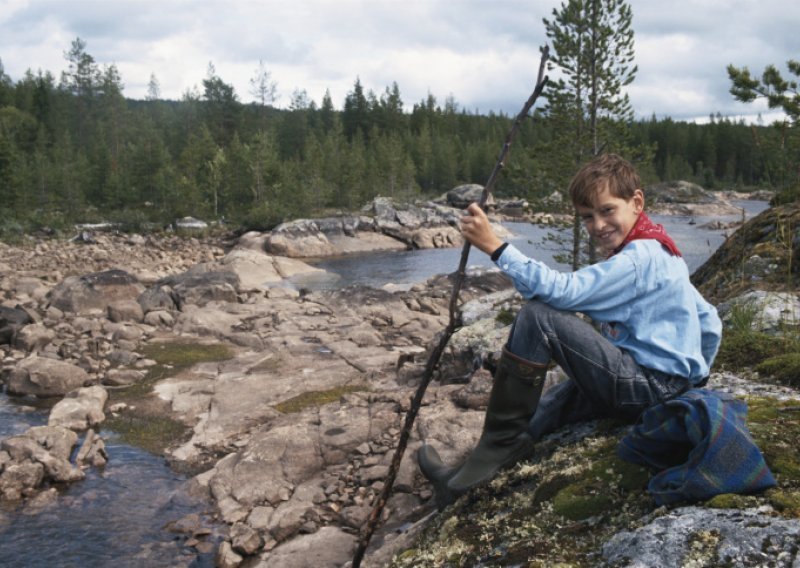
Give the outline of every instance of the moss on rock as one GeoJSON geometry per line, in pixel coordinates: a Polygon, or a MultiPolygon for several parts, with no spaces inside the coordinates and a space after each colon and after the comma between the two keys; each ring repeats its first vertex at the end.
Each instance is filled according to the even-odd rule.
{"type": "Polygon", "coordinates": [[[343,395],[355,392],[369,390],[364,385],[346,385],[322,391],[309,391],[291,398],[276,405],[275,409],[285,414],[300,412],[306,408],[317,407],[339,400],[343,395]]]}
{"type": "Polygon", "coordinates": [[[168,417],[148,414],[127,413],[109,419],[103,424],[103,428],[116,432],[122,441],[128,444],[139,447],[156,455],[161,455],[167,448],[186,440],[191,430],[188,426],[168,417]]]}
{"type": "Polygon", "coordinates": [[[758,289],[795,291],[800,281],[800,239],[792,238],[800,224],[800,204],[794,203],[769,208],[746,223],[721,245],[706,263],[692,275],[692,280],[703,295],[713,303],[718,304],[752,289],[757,282],[758,289]],[[748,271],[748,260],[757,255],[764,260],[764,265],[778,267],[756,274],[748,271]]]}
{"type": "MultiPolygon", "coordinates": [[[[498,475],[493,481],[470,492],[433,519],[411,548],[398,555],[391,565],[396,567],[445,566],[557,566],[588,567],[600,565],[602,545],[614,534],[637,526],[646,514],[658,514],[659,509],[645,489],[652,472],[617,458],[616,448],[626,429],[601,421],[592,437],[553,448],[542,442],[534,458],[498,475]]],[[[800,451],[796,442],[800,439],[800,402],[752,396],[749,400],[748,426],[778,482],[777,487],[755,495],[719,495],[700,505],[715,508],[748,508],[771,505],[779,516],[800,519],[800,451]]],[[[692,542],[692,553],[698,557],[713,557],[719,542],[710,526],[692,542]]]]}

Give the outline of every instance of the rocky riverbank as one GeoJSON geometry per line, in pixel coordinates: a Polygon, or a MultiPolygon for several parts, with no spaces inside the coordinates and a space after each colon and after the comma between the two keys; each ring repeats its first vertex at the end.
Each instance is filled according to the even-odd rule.
{"type": "MultiPolygon", "coordinates": [[[[357,533],[381,488],[428,350],[446,323],[451,282],[445,275],[400,292],[355,287],[330,292],[298,292],[286,282],[293,275],[315,269],[298,260],[268,252],[273,234],[243,234],[240,238],[180,238],[172,236],[96,235],[79,241],[36,241],[22,246],[1,245],[0,288],[4,295],[0,338],[3,338],[3,382],[11,395],[60,400],[51,410],[49,425],[0,441],[0,494],[5,499],[31,502],[46,493],[53,499],[55,486],[79,481],[83,467],[101,467],[104,459],[113,460],[101,444],[104,430],[113,429],[157,452],[163,452],[174,467],[191,474],[190,486],[194,495],[208,499],[227,530],[218,543],[198,518],[178,520],[190,547],[215,546],[218,566],[342,566],[351,558],[357,533]],[[79,433],[90,431],[76,461],[69,461],[79,433]]],[[[430,556],[438,546],[456,557],[488,562],[492,557],[456,556],[474,545],[455,529],[469,517],[473,496],[430,521],[431,489],[420,476],[413,456],[422,440],[435,444],[447,460],[456,460],[472,448],[480,430],[491,378],[482,364],[491,360],[507,334],[511,316],[520,300],[500,274],[492,271],[470,274],[462,293],[464,327],[453,338],[430,388],[387,508],[383,531],[375,539],[367,565],[385,566],[397,552],[400,565],[441,565],[439,556],[430,556]],[[444,546],[435,536],[460,535],[444,546]]],[[[759,542],[790,534],[798,513],[790,513],[798,494],[798,475],[773,499],[756,502],[759,523],[772,523],[775,529],[759,542]]],[[[573,446],[609,450],[620,430],[605,424],[591,424],[558,435],[573,446]]],[[[533,483],[530,469],[572,467],[552,453],[554,442],[545,443],[537,461],[507,474],[508,488],[533,483]]],[[[615,527],[619,532],[661,521],[639,486],[634,505],[623,504],[636,513],[615,527]]],[[[731,372],[713,378],[721,389],[735,384],[741,393],[765,388],[731,372]]],[[[487,520],[505,515],[502,505],[478,522],[482,534],[495,541],[508,527],[487,520]]],[[[585,533],[589,542],[598,540],[592,515],[572,522],[569,534],[585,533]]],[[[535,492],[538,507],[547,503],[569,484],[547,483],[551,493],[535,492]]],[[[798,399],[797,391],[766,389],[765,398],[798,399]]],[[[767,559],[798,558],[781,548],[767,559]]],[[[541,518],[555,527],[564,525],[563,517],[541,518]]],[[[798,462],[796,453],[789,453],[789,473],[798,462]]],[[[513,539],[494,542],[509,550],[513,539]]]]}

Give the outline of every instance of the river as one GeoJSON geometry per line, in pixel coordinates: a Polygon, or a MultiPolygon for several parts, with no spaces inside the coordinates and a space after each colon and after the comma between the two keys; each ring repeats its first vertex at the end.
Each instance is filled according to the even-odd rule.
{"type": "MultiPolygon", "coordinates": [[[[102,431],[110,460],[103,469],[89,468],[85,480],[60,489],[58,499],[39,510],[28,510],[24,504],[0,504],[0,563],[11,566],[42,567],[90,566],[139,567],[213,566],[212,553],[201,554],[185,546],[182,538],[164,527],[190,513],[199,513],[197,504],[182,494],[186,477],[171,470],[164,459],[118,441],[113,432],[102,431]]],[[[378,287],[390,284],[400,287],[423,281],[431,276],[454,271],[458,265],[461,248],[367,254],[319,261],[316,265],[330,272],[325,278],[298,281],[294,284],[314,289],[338,288],[356,283],[378,287]]],[[[682,251],[691,271],[697,269],[726,238],[727,232],[700,228],[711,220],[732,221],[738,218],[695,218],[653,215],[655,221],[664,224],[682,251]]],[[[0,438],[22,433],[31,426],[46,424],[49,408],[30,406],[30,401],[4,397],[0,398],[0,438]]],[[[564,248],[547,239],[555,230],[526,223],[510,223],[506,225],[514,235],[512,241],[524,252],[558,268],[569,269],[554,260],[554,255],[564,248]]],[[[766,202],[743,201],[736,204],[744,208],[748,218],[767,208],[766,202]]],[[[492,266],[486,255],[473,251],[469,265],[492,266]]]]}
{"type": "MultiPolygon", "coordinates": [[[[437,274],[453,272],[458,268],[461,252],[460,248],[380,252],[325,259],[312,263],[328,272],[323,275],[304,275],[293,279],[294,285],[312,290],[339,288],[356,283],[377,288],[389,285],[396,288],[406,288],[437,274]]],[[[730,222],[740,220],[742,215],[715,217],[692,217],[669,215],[650,215],[655,222],[663,224],[680,249],[691,273],[700,267],[725,240],[732,231],[703,228],[705,224],[714,221],[730,222]]],[[[571,238],[571,228],[559,230],[529,223],[503,223],[513,236],[510,240],[525,254],[542,261],[554,268],[569,270],[569,266],[557,262],[555,257],[566,250],[566,244],[560,244],[551,238],[555,236],[565,243],[571,238]]],[[[750,218],[768,207],[766,201],[734,201],[733,204],[744,209],[746,218],[750,218]]],[[[472,248],[467,265],[489,267],[493,264],[486,255],[472,248]]]]}

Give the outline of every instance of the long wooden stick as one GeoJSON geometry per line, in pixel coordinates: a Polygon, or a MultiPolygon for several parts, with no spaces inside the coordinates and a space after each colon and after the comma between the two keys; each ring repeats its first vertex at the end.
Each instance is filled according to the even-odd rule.
{"type": "MultiPolygon", "coordinates": [[[[406,448],[410,437],[413,425],[422,403],[425,392],[432,378],[433,373],[450,338],[458,325],[457,308],[458,299],[465,276],[467,262],[471,246],[469,241],[465,241],[462,251],[449,304],[449,321],[444,331],[429,357],[421,380],[406,416],[399,442],[393,457],[389,472],[380,495],[361,531],[361,537],[352,562],[352,568],[359,568],[371,538],[379,522],[383,510],[389,498],[406,448]]],[[[542,48],[542,54],[536,84],[533,92],[514,121],[507,135],[495,165],[483,190],[478,204],[484,209],[489,196],[493,189],[500,172],[505,166],[505,160],[510,150],[511,144],[522,122],[526,118],[542,91],[548,79],[544,74],[546,63],[549,57],[549,46],[542,48]]]]}

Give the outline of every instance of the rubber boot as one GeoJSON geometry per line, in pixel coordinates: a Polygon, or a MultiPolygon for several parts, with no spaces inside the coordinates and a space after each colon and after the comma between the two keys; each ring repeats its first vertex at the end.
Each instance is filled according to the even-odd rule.
{"type": "Polygon", "coordinates": [[[454,466],[446,466],[442,461],[437,451],[431,446],[427,444],[423,444],[418,450],[417,455],[419,466],[422,473],[432,484],[434,491],[435,500],[438,510],[441,511],[448,505],[455,501],[459,495],[451,493],[447,487],[448,480],[456,474],[461,464],[454,466]]]}
{"type": "Polygon", "coordinates": [[[498,471],[532,455],[535,445],[527,431],[529,422],[536,410],[542,391],[548,365],[533,363],[515,355],[504,348],[495,377],[488,405],[482,434],[475,448],[455,474],[450,476],[446,483],[448,492],[456,496],[493,478],[498,471]]]}

